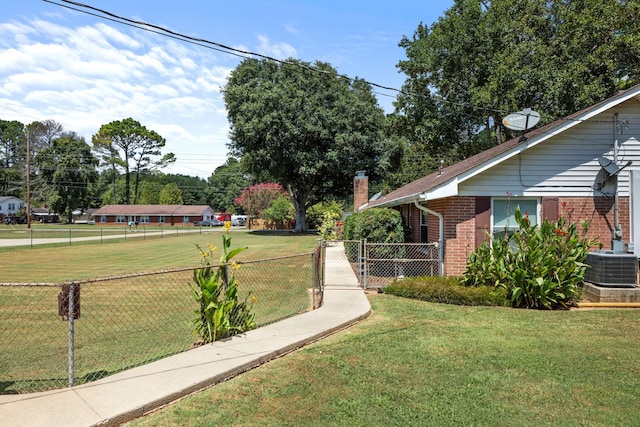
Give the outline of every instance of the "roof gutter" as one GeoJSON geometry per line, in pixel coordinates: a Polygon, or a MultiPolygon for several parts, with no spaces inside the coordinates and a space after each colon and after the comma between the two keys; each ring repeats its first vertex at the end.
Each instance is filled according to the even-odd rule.
{"type": "Polygon", "coordinates": [[[444,220],[443,215],[428,208],[422,205],[417,198],[413,200],[415,206],[422,211],[435,216],[439,219],[439,241],[437,242],[439,262],[439,275],[442,276],[444,275],[444,220]]]}

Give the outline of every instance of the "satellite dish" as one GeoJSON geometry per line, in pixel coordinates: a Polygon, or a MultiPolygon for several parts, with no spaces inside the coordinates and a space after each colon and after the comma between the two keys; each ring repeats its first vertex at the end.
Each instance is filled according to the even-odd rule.
{"type": "Polygon", "coordinates": [[[538,123],[540,119],[540,115],[538,112],[534,111],[529,108],[527,108],[522,111],[510,114],[503,118],[502,122],[504,126],[510,129],[515,130],[524,131],[529,129],[533,127],[538,123]]]}
{"type": "Polygon", "coordinates": [[[614,176],[618,174],[620,172],[621,168],[612,160],[608,159],[604,157],[600,157],[599,156],[598,161],[600,165],[609,176],[614,176]]]}
{"type": "Polygon", "coordinates": [[[622,166],[617,165],[613,160],[603,157],[598,157],[598,161],[603,170],[605,171],[608,176],[615,176],[623,169],[632,164],[631,160],[626,164],[622,166]]]}

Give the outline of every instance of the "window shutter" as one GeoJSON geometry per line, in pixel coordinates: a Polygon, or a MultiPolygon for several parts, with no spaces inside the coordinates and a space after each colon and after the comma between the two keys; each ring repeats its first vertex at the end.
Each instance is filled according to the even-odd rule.
{"type": "Polygon", "coordinates": [[[542,202],[542,217],[552,222],[558,221],[559,217],[559,199],[556,197],[543,197],[542,202]]]}
{"type": "Polygon", "coordinates": [[[491,197],[475,197],[475,248],[479,247],[485,239],[485,230],[490,231],[491,209],[491,197]]]}

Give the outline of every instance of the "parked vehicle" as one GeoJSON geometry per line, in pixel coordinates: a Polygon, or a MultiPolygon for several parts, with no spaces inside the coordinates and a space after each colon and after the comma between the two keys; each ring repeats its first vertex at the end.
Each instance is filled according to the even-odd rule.
{"type": "Polygon", "coordinates": [[[218,213],[216,219],[221,222],[223,223],[226,221],[232,221],[232,214],[228,213],[220,213],[219,215],[218,213]]]}
{"type": "Polygon", "coordinates": [[[194,222],[195,227],[196,226],[206,227],[219,226],[223,225],[223,222],[220,221],[216,219],[213,219],[209,220],[198,221],[194,222]]]}
{"type": "Polygon", "coordinates": [[[27,218],[22,216],[13,215],[9,215],[4,218],[4,224],[26,224],[27,222],[27,218]]]}
{"type": "Polygon", "coordinates": [[[243,226],[246,224],[247,216],[245,215],[233,215],[231,219],[231,222],[232,226],[243,226]]]}

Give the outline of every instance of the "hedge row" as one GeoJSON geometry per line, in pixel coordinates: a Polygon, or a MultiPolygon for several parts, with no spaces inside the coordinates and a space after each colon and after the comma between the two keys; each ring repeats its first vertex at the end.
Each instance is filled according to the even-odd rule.
{"type": "Polygon", "coordinates": [[[439,277],[431,276],[429,277],[417,277],[400,279],[396,280],[384,288],[384,292],[388,294],[431,302],[475,306],[509,306],[510,304],[507,298],[507,293],[505,289],[488,286],[477,286],[473,287],[465,286],[460,286],[460,277],[439,277]]]}

